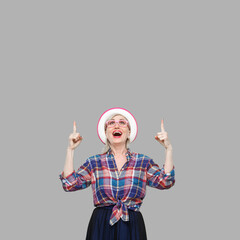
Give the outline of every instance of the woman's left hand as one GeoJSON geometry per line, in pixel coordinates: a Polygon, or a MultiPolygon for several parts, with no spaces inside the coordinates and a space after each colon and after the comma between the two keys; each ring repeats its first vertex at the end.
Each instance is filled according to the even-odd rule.
{"type": "Polygon", "coordinates": [[[168,140],[168,133],[165,131],[164,126],[163,120],[161,120],[161,131],[160,133],[159,131],[155,137],[156,140],[162,144],[165,148],[166,149],[167,149],[172,146],[171,145],[169,138],[168,140]]]}

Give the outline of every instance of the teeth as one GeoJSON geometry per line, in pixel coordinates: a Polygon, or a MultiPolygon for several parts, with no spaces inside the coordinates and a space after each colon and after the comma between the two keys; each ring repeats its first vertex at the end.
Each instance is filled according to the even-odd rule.
{"type": "Polygon", "coordinates": [[[122,135],[123,134],[119,131],[115,131],[114,130],[113,135],[118,134],[122,135]]]}

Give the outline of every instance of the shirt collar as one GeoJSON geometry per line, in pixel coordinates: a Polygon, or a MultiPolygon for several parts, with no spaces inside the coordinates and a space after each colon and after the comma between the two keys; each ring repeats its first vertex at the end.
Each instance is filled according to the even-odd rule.
{"type": "MultiPolygon", "coordinates": [[[[132,153],[131,151],[130,148],[128,148],[126,154],[127,159],[128,161],[130,157],[131,159],[132,153]]],[[[107,156],[109,156],[113,155],[111,148],[107,151],[106,155],[107,153],[107,156]]]]}

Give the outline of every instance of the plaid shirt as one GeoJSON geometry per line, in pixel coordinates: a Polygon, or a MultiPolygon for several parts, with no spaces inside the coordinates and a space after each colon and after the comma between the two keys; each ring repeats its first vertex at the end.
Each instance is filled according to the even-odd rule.
{"type": "Polygon", "coordinates": [[[114,157],[110,149],[107,153],[93,156],[87,159],[86,161],[76,172],[74,171],[64,179],[63,172],[59,175],[64,190],[68,192],[83,189],[91,185],[92,185],[93,199],[95,207],[100,207],[114,205],[110,219],[110,225],[114,225],[121,217],[123,221],[129,221],[128,209],[139,211],[139,209],[145,196],[146,190],[146,185],[160,189],[168,189],[174,185],[175,181],[174,167],[171,172],[166,174],[163,167],[160,169],[159,167],[152,159],[145,155],[132,152],[128,149],[128,152],[126,153],[127,161],[122,168],[120,172],[118,171],[114,157]]]}

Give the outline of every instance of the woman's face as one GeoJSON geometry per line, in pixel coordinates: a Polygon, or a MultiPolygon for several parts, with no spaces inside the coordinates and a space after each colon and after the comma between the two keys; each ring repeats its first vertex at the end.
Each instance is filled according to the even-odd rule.
{"type": "MultiPolygon", "coordinates": [[[[114,125],[116,126],[107,126],[106,129],[106,136],[109,141],[111,145],[117,144],[121,144],[125,145],[128,138],[129,138],[130,134],[130,130],[128,125],[126,126],[120,126],[118,122],[114,125]]],[[[127,120],[126,118],[121,115],[117,115],[110,119],[118,121],[123,120],[127,120]]]]}

